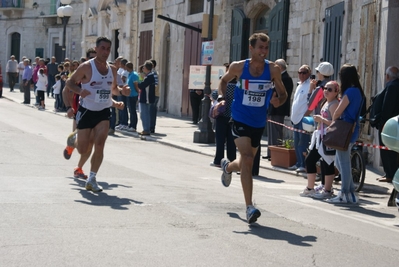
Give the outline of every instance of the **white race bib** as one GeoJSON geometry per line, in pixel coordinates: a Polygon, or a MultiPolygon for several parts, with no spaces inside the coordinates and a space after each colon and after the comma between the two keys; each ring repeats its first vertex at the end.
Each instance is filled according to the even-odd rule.
{"type": "Polygon", "coordinates": [[[255,92],[247,90],[245,90],[244,93],[243,100],[242,104],[246,106],[259,107],[265,106],[266,92],[255,92]]]}
{"type": "Polygon", "coordinates": [[[105,103],[109,101],[110,95],[110,90],[97,90],[96,93],[95,98],[95,102],[98,103],[105,103]]]}

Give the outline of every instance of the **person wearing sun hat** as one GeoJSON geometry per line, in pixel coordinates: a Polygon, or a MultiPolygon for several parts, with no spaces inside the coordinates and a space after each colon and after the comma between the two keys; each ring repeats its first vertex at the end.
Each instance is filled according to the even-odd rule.
{"type": "Polygon", "coordinates": [[[315,110],[317,115],[320,110],[320,106],[319,108],[320,101],[324,98],[323,89],[326,84],[331,80],[331,77],[334,73],[334,69],[331,63],[327,62],[322,62],[315,68],[316,72],[316,78],[311,80],[309,89],[311,93],[308,103],[308,109],[307,116],[311,111],[315,110]]]}

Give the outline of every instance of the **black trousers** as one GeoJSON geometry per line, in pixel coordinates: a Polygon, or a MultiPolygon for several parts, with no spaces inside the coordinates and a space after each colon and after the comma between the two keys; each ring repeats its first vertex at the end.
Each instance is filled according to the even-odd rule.
{"type": "Polygon", "coordinates": [[[31,85],[31,81],[29,80],[23,80],[23,84],[24,98],[24,102],[22,103],[29,104],[30,104],[31,96],[31,91],[30,89],[31,85]]]}
{"type": "Polygon", "coordinates": [[[16,73],[12,72],[8,72],[9,83],[9,87],[12,92],[14,89],[15,84],[18,78],[18,73],[14,72],[16,73]]]}
{"type": "Polygon", "coordinates": [[[203,90],[193,90],[191,91],[190,92],[190,100],[192,111],[192,119],[193,123],[198,123],[198,122],[201,118],[201,107],[202,103],[201,101],[203,98],[204,97],[203,90]],[[200,95],[196,93],[196,91],[200,91],[202,92],[200,95]]]}
{"type": "MultiPolygon", "coordinates": [[[[398,162],[398,153],[394,151],[390,150],[388,150],[380,149],[380,154],[383,167],[384,171],[386,175],[386,178],[390,179],[394,179],[394,175],[398,168],[399,167],[398,162]]],[[[379,130],[379,142],[381,146],[385,146],[383,142],[382,141],[381,134],[381,130],[379,130]]]]}

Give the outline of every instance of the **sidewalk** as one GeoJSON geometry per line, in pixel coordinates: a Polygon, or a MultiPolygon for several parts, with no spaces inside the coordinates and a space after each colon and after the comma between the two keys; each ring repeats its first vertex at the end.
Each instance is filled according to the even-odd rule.
{"type": "MultiPolygon", "coordinates": [[[[213,159],[215,151],[215,144],[206,144],[194,143],[194,132],[198,130],[198,125],[192,125],[190,118],[183,118],[171,115],[164,112],[158,112],[156,129],[155,130],[156,133],[141,139],[149,141],[154,141],[177,148],[209,156],[209,164],[213,159]]],[[[3,87],[3,97],[20,104],[23,100],[23,93],[20,93],[19,89],[15,89],[14,92],[10,92],[8,87],[3,87]]],[[[261,158],[260,163],[260,168],[264,169],[277,171],[293,175],[297,175],[296,171],[292,171],[282,168],[271,166],[270,161],[261,158]]],[[[66,116],[65,112],[53,112],[55,99],[46,97],[45,101],[46,105],[46,110],[37,112],[49,112],[59,116],[65,117],[66,116]]],[[[366,171],[366,176],[365,183],[369,184],[384,185],[375,181],[380,175],[369,168],[366,171]]],[[[267,146],[267,138],[263,136],[261,144],[261,151],[264,156],[266,154],[267,146]]],[[[137,138],[141,137],[136,133],[120,132],[116,131],[115,133],[119,135],[128,135],[137,138]]],[[[32,92],[31,105],[25,105],[34,108],[35,100],[32,92]]],[[[141,122],[139,119],[138,129],[140,132],[141,126],[141,122]]]]}

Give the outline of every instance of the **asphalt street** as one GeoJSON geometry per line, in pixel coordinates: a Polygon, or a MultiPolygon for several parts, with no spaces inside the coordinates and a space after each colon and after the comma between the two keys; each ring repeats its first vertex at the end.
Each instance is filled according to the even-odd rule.
{"type": "MultiPolygon", "coordinates": [[[[360,194],[360,205],[335,205],[298,196],[306,184],[306,180],[291,173],[273,169],[267,161],[262,160],[260,175],[254,178],[254,199],[262,214],[257,223],[249,226],[245,220],[245,209],[239,176],[234,175],[230,188],[224,188],[220,181],[220,169],[208,166],[215,147],[211,144],[193,144],[192,139],[196,127],[187,120],[160,113],[157,124],[156,134],[147,140],[142,140],[136,135],[118,133],[107,140],[103,163],[96,178],[105,190],[97,194],[84,190],[84,180],[73,179],[73,171],[78,159],[76,150],[69,161],[61,157],[72,122],[62,114],[51,112],[49,99],[47,111],[39,111],[31,106],[20,104],[23,95],[18,92],[10,93],[5,87],[0,103],[0,209],[0,266],[338,266],[396,266],[399,258],[398,240],[399,236],[398,209],[386,205],[392,185],[375,182],[378,175],[368,170],[364,189],[360,194]]],[[[83,169],[89,173],[88,161],[83,169]]]]}

